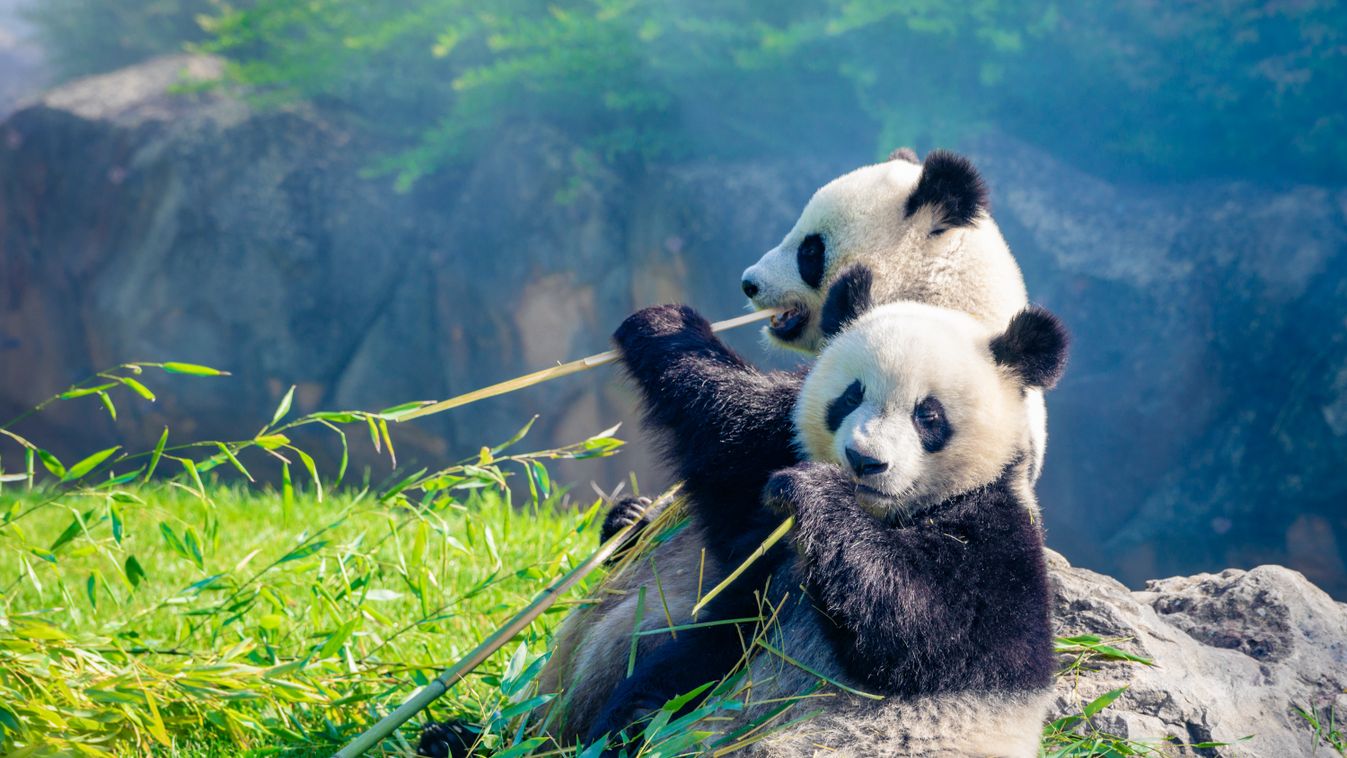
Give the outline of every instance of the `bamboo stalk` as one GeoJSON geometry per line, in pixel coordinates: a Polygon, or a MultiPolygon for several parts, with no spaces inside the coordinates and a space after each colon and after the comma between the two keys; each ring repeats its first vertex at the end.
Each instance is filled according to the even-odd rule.
{"type": "MultiPolygon", "coordinates": [[[[397,416],[396,421],[401,422],[430,415],[492,397],[512,392],[554,379],[584,371],[614,362],[619,358],[617,351],[610,350],[537,371],[418,408],[397,416]]],[[[768,309],[717,322],[711,326],[713,332],[720,332],[767,319],[779,311],[768,309]]]]}
{"type": "MultiPolygon", "coordinates": [[[[414,694],[400,706],[357,737],[335,754],[333,758],[356,758],[390,735],[400,726],[435,700],[498,650],[552,606],[561,596],[610,557],[619,547],[639,522],[634,522],[624,527],[608,540],[583,563],[573,569],[538,594],[533,601],[456,663],[414,694]]],[[[682,484],[675,484],[658,498],[657,503],[667,503],[675,497],[682,484]]]]}
{"type": "Polygon", "coordinates": [[[795,523],[795,516],[789,516],[725,579],[719,583],[708,593],[699,599],[692,609],[691,615],[695,619],[699,611],[748,569],[750,565],[759,559],[784,536],[788,533],[795,523]]]}

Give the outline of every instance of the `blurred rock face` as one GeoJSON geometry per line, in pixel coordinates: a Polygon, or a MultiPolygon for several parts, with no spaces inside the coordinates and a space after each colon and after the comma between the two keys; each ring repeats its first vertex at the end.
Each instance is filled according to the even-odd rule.
{"type": "MultiPolygon", "coordinates": [[[[183,438],[251,436],[291,383],[299,410],[384,407],[414,399],[438,399],[607,347],[608,333],[637,306],[682,299],[718,319],[740,312],[739,273],[784,234],[815,187],[862,161],[863,148],[849,164],[786,156],[774,163],[668,165],[629,178],[579,161],[566,137],[541,128],[511,128],[469,165],[396,195],[387,180],[360,177],[377,150],[308,108],[258,112],[226,93],[167,95],[186,68],[197,79],[219,75],[211,59],[172,57],[63,87],[0,123],[0,415],[24,408],[92,370],[127,360],[186,360],[233,370],[233,379],[169,382],[155,407],[125,407],[115,433],[96,403],[69,405],[24,427],[60,453],[121,433],[130,445],[151,446],[165,423],[183,438]]],[[[993,135],[966,147],[988,177],[995,216],[1024,267],[1032,298],[1061,313],[1077,336],[1072,364],[1061,387],[1050,396],[1050,455],[1040,490],[1051,542],[1075,562],[1137,582],[1153,576],[1277,561],[1299,569],[1340,597],[1347,596],[1347,308],[1347,189],[1239,184],[1121,186],[1078,172],[1037,148],[993,135]]],[[[559,478],[613,486],[633,467],[646,490],[666,480],[635,424],[632,396],[615,371],[559,381],[396,428],[401,458],[435,466],[504,439],[536,412],[543,414],[525,448],[572,442],[624,419],[632,448],[612,461],[566,467],[559,478]]],[[[765,354],[748,332],[729,338],[755,361],[789,365],[794,359],[765,354]]]]}

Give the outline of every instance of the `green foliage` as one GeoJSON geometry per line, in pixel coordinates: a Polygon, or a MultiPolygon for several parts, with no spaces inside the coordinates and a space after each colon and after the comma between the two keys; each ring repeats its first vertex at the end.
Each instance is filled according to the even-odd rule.
{"type": "Polygon", "coordinates": [[[1333,704],[1321,709],[1317,709],[1312,706],[1307,708],[1293,706],[1293,712],[1303,720],[1311,732],[1313,749],[1317,750],[1319,746],[1323,745],[1343,756],[1347,756],[1347,735],[1336,719],[1336,710],[1333,704]]]}
{"type": "MultiPolygon", "coordinates": [[[[531,453],[513,453],[530,426],[505,443],[444,468],[399,475],[390,486],[330,491],[346,471],[320,472],[310,456],[292,443],[288,434],[300,426],[323,425],[345,440],[347,427],[369,433],[376,447],[394,455],[389,423],[421,403],[378,411],[321,412],[291,419],[288,392],[268,423],[248,440],[170,444],[167,430],[153,450],[137,454],[110,447],[67,465],[13,430],[22,417],[0,426],[3,462],[22,460],[21,469],[0,469],[0,724],[0,752],[22,754],[138,755],[232,755],[257,749],[288,754],[326,754],[369,724],[376,708],[402,698],[476,643],[589,551],[597,504],[586,511],[562,506],[545,461],[607,456],[622,444],[607,432],[574,445],[531,453]],[[286,471],[280,490],[245,488],[259,464],[286,471]],[[513,502],[509,481],[523,472],[530,495],[525,503],[513,502]],[[231,469],[240,485],[221,485],[216,479],[231,469]],[[303,470],[301,489],[288,474],[296,463],[303,470]]],[[[453,690],[446,707],[478,716],[491,727],[483,742],[488,749],[529,749],[520,733],[539,701],[533,684],[551,628],[565,602],[520,638],[511,656],[494,659],[453,690]]],[[[113,392],[150,400],[154,392],[141,380],[150,369],[210,378],[225,373],[196,365],[137,363],[98,373],[41,403],[96,402],[111,410],[113,392]]]]}
{"type": "Polygon", "coordinates": [[[334,104],[395,146],[380,166],[406,183],[472,154],[504,124],[542,121],[576,137],[588,152],[618,165],[685,153],[716,156],[868,148],[878,157],[899,145],[951,145],[991,124],[1053,148],[1096,170],[1168,176],[1211,175],[1341,177],[1347,173],[1347,150],[1337,136],[1347,122],[1347,66],[1342,66],[1347,11],[1327,0],[1290,4],[1253,0],[1225,0],[1217,13],[1202,5],[1157,6],[1147,2],[1022,3],[913,0],[842,0],[637,2],[633,0],[506,0],[485,5],[461,0],[367,3],[360,0],[260,0],[249,7],[228,10],[207,24],[213,39],[202,47],[232,57],[234,77],[255,87],[263,100],[313,99],[334,104]]]}
{"type": "Polygon", "coordinates": [[[61,80],[109,71],[161,54],[181,51],[186,43],[201,40],[204,35],[197,18],[217,10],[216,0],[40,0],[31,4],[23,13],[37,28],[38,38],[61,80]]]}

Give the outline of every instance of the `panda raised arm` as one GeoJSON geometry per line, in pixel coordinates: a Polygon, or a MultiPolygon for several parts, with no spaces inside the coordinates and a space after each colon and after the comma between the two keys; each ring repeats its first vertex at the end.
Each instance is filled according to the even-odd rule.
{"type": "MultiPolygon", "coordinates": [[[[791,413],[804,378],[801,373],[759,371],[727,347],[712,331],[708,321],[688,306],[667,305],[644,309],[626,319],[613,336],[623,366],[641,393],[643,413],[648,428],[660,435],[673,474],[680,478],[711,535],[739,535],[759,511],[761,490],[771,472],[800,460],[793,444],[791,413]]],[[[621,518],[631,518],[630,500],[613,510],[621,518]]]]}

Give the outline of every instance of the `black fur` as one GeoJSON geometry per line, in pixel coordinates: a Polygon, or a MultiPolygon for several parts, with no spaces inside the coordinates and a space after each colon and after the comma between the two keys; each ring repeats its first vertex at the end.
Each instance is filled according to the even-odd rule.
{"type": "MultiPolygon", "coordinates": [[[[620,546],[624,549],[634,544],[636,536],[650,524],[655,514],[650,511],[651,499],[643,497],[627,497],[611,504],[606,514],[600,530],[600,544],[606,543],[620,531],[630,524],[636,524],[620,546]]],[[[614,563],[622,553],[618,552],[608,559],[608,563],[614,563]]]]}
{"type": "Polygon", "coordinates": [[[913,148],[905,146],[894,149],[889,155],[887,160],[891,161],[896,160],[903,160],[920,166],[921,162],[918,155],[913,148]]]}
{"type": "Polygon", "coordinates": [[[925,452],[936,453],[944,448],[952,436],[954,431],[940,401],[933,396],[929,396],[916,405],[912,415],[913,423],[925,452]]]}
{"type": "Polygon", "coordinates": [[[931,232],[937,233],[945,227],[962,227],[971,225],[977,217],[987,206],[987,188],[979,173],[969,160],[957,154],[943,150],[935,150],[926,158],[917,186],[907,200],[905,209],[908,218],[923,206],[933,206],[937,212],[939,226],[931,232]]]}
{"type": "Polygon", "coordinates": [[[872,287],[873,283],[873,273],[866,265],[854,264],[843,271],[830,287],[821,311],[820,329],[825,337],[832,337],[856,318],[873,307],[872,287]]]}
{"type": "Polygon", "coordinates": [[[422,726],[416,755],[432,758],[466,758],[469,754],[469,750],[477,739],[477,733],[467,727],[462,721],[429,722],[422,726]]]}
{"type": "Polygon", "coordinates": [[[803,372],[761,372],[740,358],[712,333],[709,322],[689,307],[668,305],[645,309],[626,319],[613,336],[624,367],[642,393],[645,423],[661,437],[669,460],[675,465],[672,474],[683,481],[694,516],[702,520],[716,556],[727,562],[739,558],[738,538],[758,526],[754,519],[761,509],[761,490],[771,472],[801,460],[793,444],[792,410],[803,382],[803,372]]]}
{"type": "Polygon", "coordinates": [[[957,691],[1019,691],[1049,687],[1055,670],[1050,617],[1051,600],[1040,528],[1031,521],[1029,509],[1015,496],[1013,466],[996,482],[923,511],[909,526],[884,523],[857,506],[854,483],[839,465],[803,463],[773,475],[764,493],[768,506],[795,514],[794,541],[810,595],[832,621],[839,657],[851,675],[888,695],[910,696],[957,691]]]}
{"type": "Polygon", "coordinates": [[[853,412],[863,402],[865,391],[859,380],[855,380],[836,398],[829,403],[826,409],[826,422],[828,430],[835,433],[840,427],[845,418],[853,412]]]}
{"type": "Polygon", "coordinates": [[[1066,367],[1069,344],[1069,335],[1062,322],[1051,312],[1039,306],[1030,305],[1013,317],[1005,332],[993,339],[990,346],[995,362],[1013,370],[1027,386],[1050,389],[1056,385],[1066,367]]]}
{"type": "Polygon", "coordinates": [[[817,233],[806,236],[801,242],[797,250],[797,267],[802,280],[806,285],[813,289],[817,289],[821,287],[824,269],[826,246],[823,237],[817,233]]]}

